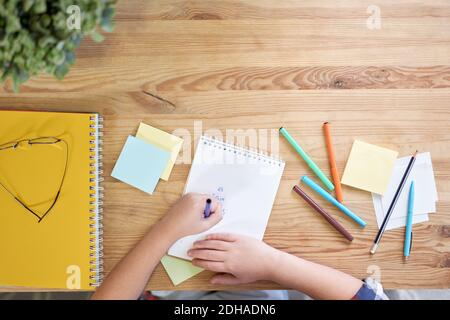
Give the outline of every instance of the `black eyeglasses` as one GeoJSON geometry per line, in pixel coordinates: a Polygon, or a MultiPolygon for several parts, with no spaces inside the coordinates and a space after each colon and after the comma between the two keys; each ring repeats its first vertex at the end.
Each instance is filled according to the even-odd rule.
{"type": "Polygon", "coordinates": [[[39,137],[37,138],[29,139],[25,139],[7,143],[0,145],[0,152],[11,150],[12,151],[16,150],[20,145],[25,144],[32,147],[32,146],[53,145],[60,143],[64,144],[65,148],[65,152],[64,169],[59,186],[58,190],[50,207],[41,215],[32,209],[16,196],[0,181],[0,186],[18,202],[22,206],[30,213],[34,215],[38,220],[38,222],[41,222],[53,208],[58,200],[63,186],[67,170],[68,158],[68,146],[67,142],[63,139],[54,137],[39,137]]]}

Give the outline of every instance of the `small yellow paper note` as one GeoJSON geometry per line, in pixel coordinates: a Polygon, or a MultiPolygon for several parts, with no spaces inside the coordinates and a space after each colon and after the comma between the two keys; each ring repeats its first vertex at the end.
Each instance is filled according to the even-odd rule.
{"type": "Polygon", "coordinates": [[[137,138],[161,148],[171,153],[169,160],[166,167],[160,178],[167,181],[171,172],[183,143],[183,139],[143,123],[141,122],[136,135],[136,139],[137,138]]]}
{"type": "Polygon", "coordinates": [[[387,189],[393,171],[394,165],[398,155],[398,152],[367,143],[355,139],[342,178],[341,183],[350,186],[377,194],[382,195],[387,189]]]}
{"type": "Polygon", "coordinates": [[[190,261],[166,255],[161,259],[161,262],[172,282],[175,286],[181,283],[203,271],[204,269],[194,266],[190,261]]]}

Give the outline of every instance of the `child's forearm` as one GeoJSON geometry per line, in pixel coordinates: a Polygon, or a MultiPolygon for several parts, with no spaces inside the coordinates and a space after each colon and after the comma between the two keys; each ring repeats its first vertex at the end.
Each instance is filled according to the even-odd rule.
{"type": "Polygon", "coordinates": [[[134,248],[117,264],[94,294],[91,299],[137,299],[142,293],[154,269],[168,249],[177,238],[163,221],[154,226],[134,248]]]}
{"type": "Polygon", "coordinates": [[[166,214],[122,260],[117,264],[92,297],[94,299],[137,299],[144,289],[153,271],[163,256],[174,242],[178,239],[191,234],[200,233],[210,228],[221,220],[222,216],[220,204],[215,198],[210,198],[206,194],[189,193],[181,197],[170,209],[166,214]],[[209,198],[211,201],[211,214],[206,219],[204,214],[205,204],[209,198]]]}
{"type": "Polygon", "coordinates": [[[269,279],[285,287],[291,288],[303,292],[316,299],[351,299],[363,285],[362,281],[354,277],[329,267],[314,263],[284,252],[277,250],[274,258],[276,262],[269,272],[269,279]]]}

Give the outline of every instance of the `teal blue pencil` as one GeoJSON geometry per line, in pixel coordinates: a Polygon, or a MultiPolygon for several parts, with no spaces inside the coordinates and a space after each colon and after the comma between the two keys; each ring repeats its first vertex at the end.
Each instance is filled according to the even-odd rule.
{"type": "Polygon", "coordinates": [[[409,257],[411,249],[412,237],[412,226],[413,218],[414,196],[414,181],[412,181],[410,187],[408,199],[408,202],[407,217],[405,234],[404,251],[404,256],[406,260],[409,257]]]}
{"type": "Polygon", "coordinates": [[[282,134],[295,150],[303,159],[311,169],[314,173],[329,190],[332,191],[334,190],[334,186],[332,183],[320,169],[313,161],[308,155],[299,145],[295,140],[287,131],[285,128],[281,127],[279,130],[281,134],[282,134]]]}
{"type": "Polygon", "coordinates": [[[332,196],[312,180],[306,176],[302,176],[301,181],[303,182],[315,191],[325,199],[335,206],[344,213],[356,222],[362,227],[366,227],[366,222],[346,207],[341,203],[339,202],[332,196]]]}

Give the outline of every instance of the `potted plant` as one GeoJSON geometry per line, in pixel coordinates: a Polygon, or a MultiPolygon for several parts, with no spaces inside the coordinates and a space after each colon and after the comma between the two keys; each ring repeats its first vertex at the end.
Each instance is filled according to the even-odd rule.
{"type": "Polygon", "coordinates": [[[12,81],[14,91],[18,91],[20,85],[33,76],[43,72],[53,75],[59,79],[63,79],[75,61],[74,51],[79,45],[84,36],[89,35],[96,42],[103,41],[103,36],[98,32],[102,30],[110,33],[113,29],[113,19],[115,12],[115,0],[0,0],[0,82],[5,82],[9,77],[12,81]]]}

